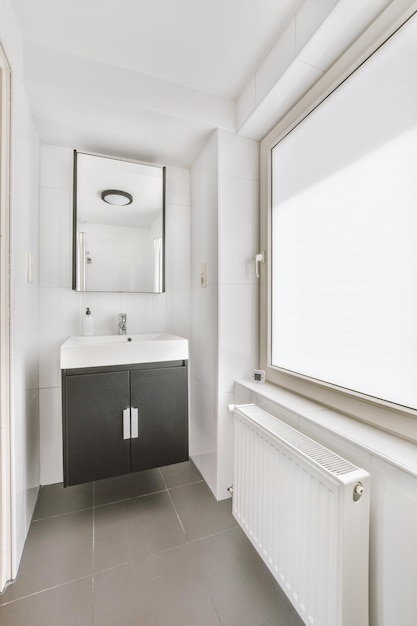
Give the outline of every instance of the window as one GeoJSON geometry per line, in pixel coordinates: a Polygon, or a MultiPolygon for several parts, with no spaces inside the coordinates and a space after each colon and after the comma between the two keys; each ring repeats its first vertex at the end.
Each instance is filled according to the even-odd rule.
{"type": "Polygon", "coordinates": [[[263,365],[268,370],[268,378],[350,413],[375,412],[375,407],[383,407],[410,416],[417,413],[417,31],[417,17],[412,17],[301,121],[274,142],[269,137],[267,148],[271,187],[268,211],[269,271],[267,326],[264,336],[263,365]]]}

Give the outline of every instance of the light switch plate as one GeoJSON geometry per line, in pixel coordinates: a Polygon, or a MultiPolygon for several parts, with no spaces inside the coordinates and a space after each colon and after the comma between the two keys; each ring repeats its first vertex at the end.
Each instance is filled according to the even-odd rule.
{"type": "Polygon", "coordinates": [[[33,283],[34,275],[34,266],[33,255],[30,251],[26,253],[26,280],[29,284],[33,283]]]}
{"type": "Polygon", "coordinates": [[[254,370],[252,375],[252,379],[256,382],[261,383],[265,383],[265,371],[261,370],[254,370]]]}

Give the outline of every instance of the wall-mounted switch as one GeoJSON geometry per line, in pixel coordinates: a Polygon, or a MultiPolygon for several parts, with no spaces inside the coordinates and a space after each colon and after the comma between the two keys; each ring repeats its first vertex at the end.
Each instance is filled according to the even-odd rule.
{"type": "Polygon", "coordinates": [[[265,371],[261,370],[254,370],[252,375],[252,379],[256,382],[261,383],[265,383],[265,371]]]}
{"type": "Polygon", "coordinates": [[[204,262],[201,267],[200,280],[200,287],[202,288],[206,288],[207,286],[207,264],[208,263],[204,262]]]}

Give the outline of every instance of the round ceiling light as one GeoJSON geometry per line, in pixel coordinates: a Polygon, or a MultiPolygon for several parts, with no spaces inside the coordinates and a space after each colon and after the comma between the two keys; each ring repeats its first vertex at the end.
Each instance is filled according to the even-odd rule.
{"type": "Polygon", "coordinates": [[[131,194],[127,192],[119,190],[112,189],[110,190],[105,190],[101,192],[101,199],[107,203],[112,205],[125,206],[131,204],[133,200],[133,198],[131,194]]]}

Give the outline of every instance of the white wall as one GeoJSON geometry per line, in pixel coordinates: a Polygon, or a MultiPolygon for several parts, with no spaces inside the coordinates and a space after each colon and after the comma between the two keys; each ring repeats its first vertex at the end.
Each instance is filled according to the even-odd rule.
{"type": "Polygon", "coordinates": [[[190,454],[212,491],[216,494],[217,488],[217,423],[216,398],[217,394],[218,330],[218,242],[217,238],[218,226],[218,142],[217,133],[214,132],[194,163],[191,170],[191,203],[192,209],[191,228],[192,255],[191,260],[191,359],[190,382],[190,454]],[[200,274],[203,262],[207,264],[207,283],[205,288],[200,288],[200,274]]]}
{"type": "Polygon", "coordinates": [[[217,498],[222,499],[231,495],[226,491],[233,481],[233,420],[226,406],[233,401],[234,380],[241,378],[250,379],[254,368],[258,368],[259,354],[259,318],[258,314],[259,292],[259,281],[256,277],[254,259],[255,254],[259,252],[259,143],[221,130],[219,134],[219,159],[218,163],[219,189],[218,220],[219,282],[219,348],[217,414],[218,426],[217,439],[218,457],[217,498]]]}
{"type": "Polygon", "coordinates": [[[189,170],[167,166],[166,213],[166,292],[162,294],[92,293],[78,293],[71,290],[72,220],[72,149],[42,144],[41,151],[40,237],[40,399],[41,485],[62,482],[62,455],[61,386],[59,360],[60,345],[71,335],[81,334],[81,317],[87,305],[91,308],[94,316],[94,334],[117,334],[117,316],[119,312],[127,312],[128,331],[132,333],[167,331],[189,338],[190,330],[190,211],[189,170]]]}
{"type": "Polygon", "coordinates": [[[23,89],[14,85],[13,125],[12,188],[11,242],[12,250],[12,444],[12,473],[15,513],[14,520],[14,567],[18,564],[34,509],[39,485],[39,402],[38,379],[38,227],[39,205],[39,142],[31,120],[29,110],[23,89]],[[32,254],[34,269],[34,282],[30,285],[26,279],[28,253],[32,254]]]}
{"type": "Polygon", "coordinates": [[[38,382],[38,232],[39,210],[39,142],[22,82],[21,47],[20,36],[9,1],[3,0],[0,4],[0,37],[12,70],[11,188],[11,313],[12,319],[11,342],[12,363],[11,370],[11,443],[12,465],[11,469],[12,491],[12,575],[16,575],[28,529],[33,512],[39,486],[39,405],[38,382]],[[32,252],[34,267],[34,280],[30,285],[27,281],[27,255],[32,252]]]}
{"type": "Polygon", "coordinates": [[[227,491],[232,482],[233,455],[232,434],[233,421],[227,411],[227,404],[233,401],[233,384],[235,379],[241,377],[249,378],[258,361],[258,288],[253,258],[258,251],[259,239],[259,143],[224,131],[215,131],[193,165],[191,173],[192,205],[192,319],[191,350],[192,355],[190,447],[191,455],[218,500],[231,496],[227,491]],[[200,273],[203,262],[207,264],[207,288],[200,287],[200,273]]]}

